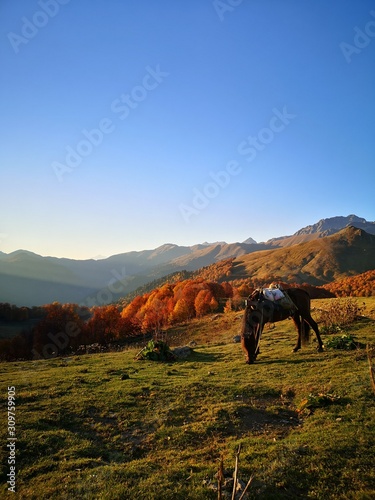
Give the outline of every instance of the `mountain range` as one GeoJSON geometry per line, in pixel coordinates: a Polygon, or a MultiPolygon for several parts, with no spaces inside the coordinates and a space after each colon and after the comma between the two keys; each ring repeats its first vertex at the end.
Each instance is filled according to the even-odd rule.
{"type": "Polygon", "coordinates": [[[257,243],[251,237],[241,243],[229,243],[223,242],[198,244],[193,246],[180,246],[173,244],[166,244],[151,250],[127,252],[99,260],[79,260],[41,256],[25,250],[18,250],[9,254],[0,252],[0,301],[22,306],[40,305],[56,301],[64,303],[71,302],[91,306],[111,302],[149,282],[172,273],[183,270],[192,271],[229,258],[235,258],[233,265],[233,278],[251,276],[255,273],[278,276],[312,284],[324,284],[346,275],[357,274],[375,268],[375,223],[353,215],[323,219],[312,225],[302,228],[293,235],[273,238],[265,242],[257,243]]]}

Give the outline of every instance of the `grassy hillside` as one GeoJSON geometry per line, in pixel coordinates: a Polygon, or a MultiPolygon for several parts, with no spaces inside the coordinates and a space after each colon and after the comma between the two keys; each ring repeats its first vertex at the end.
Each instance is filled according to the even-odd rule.
{"type": "MultiPolygon", "coordinates": [[[[251,366],[246,365],[239,344],[233,343],[232,338],[240,329],[241,313],[230,313],[194,321],[170,332],[172,343],[180,345],[192,340],[196,342],[193,355],[186,360],[168,364],[133,360],[140,347],[117,353],[27,362],[0,364],[0,377],[4,400],[8,385],[16,386],[17,494],[9,498],[36,499],[215,499],[218,494],[212,489],[221,454],[227,474],[233,474],[235,453],[241,443],[239,477],[245,482],[254,475],[249,498],[274,498],[367,499],[375,496],[375,404],[365,350],[345,351],[328,350],[318,355],[313,343],[295,355],[291,351],[296,337],[291,322],[285,321],[265,330],[257,363],[251,366]],[[304,400],[314,401],[319,394],[327,395],[329,404],[298,413],[304,400]]],[[[374,341],[375,298],[366,298],[366,317],[349,329],[362,343],[374,341]]],[[[1,447],[1,498],[9,497],[5,487],[8,454],[6,446],[1,447]]],[[[314,307],[321,309],[329,305],[329,300],[313,301],[314,307]]],[[[7,443],[7,431],[4,424],[1,428],[2,444],[7,443]]]]}
{"type": "Polygon", "coordinates": [[[358,274],[375,268],[375,236],[353,227],[349,227],[331,236],[285,248],[257,252],[236,258],[233,262],[233,266],[230,279],[243,278],[250,276],[266,281],[277,278],[282,281],[322,285],[350,275],[358,274]]]}

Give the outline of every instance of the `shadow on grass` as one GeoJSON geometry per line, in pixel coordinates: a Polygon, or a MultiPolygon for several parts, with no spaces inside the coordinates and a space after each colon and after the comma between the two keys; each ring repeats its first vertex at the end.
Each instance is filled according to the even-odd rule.
{"type": "Polygon", "coordinates": [[[204,352],[194,351],[192,355],[188,358],[182,361],[189,362],[210,363],[216,362],[228,356],[224,352],[223,354],[219,353],[214,353],[210,352],[206,353],[204,352]]]}
{"type": "Polygon", "coordinates": [[[235,410],[219,409],[216,413],[213,421],[206,429],[207,434],[212,433],[223,436],[232,436],[238,439],[250,434],[254,436],[281,437],[286,437],[292,430],[300,425],[298,414],[295,410],[281,407],[279,398],[266,397],[268,398],[258,399],[253,398],[252,404],[238,406],[235,410]]]}
{"type": "Polygon", "coordinates": [[[316,363],[320,363],[324,361],[326,361],[326,359],[321,357],[313,357],[313,356],[310,358],[294,358],[286,357],[273,359],[269,358],[260,358],[256,360],[255,365],[261,365],[268,364],[266,365],[275,364],[290,364],[295,365],[309,363],[313,362],[316,363]]]}
{"type": "Polygon", "coordinates": [[[101,411],[93,406],[86,408],[84,414],[78,415],[66,408],[62,408],[53,416],[40,419],[27,427],[28,433],[33,435],[34,439],[30,440],[25,436],[18,441],[18,449],[21,457],[20,466],[24,468],[22,480],[26,481],[43,473],[59,470],[60,464],[59,458],[63,453],[66,462],[64,468],[73,470],[78,467],[91,468],[110,463],[121,463],[142,457],[148,452],[148,448],[144,444],[148,436],[149,428],[140,432],[138,428],[120,429],[117,417],[101,416],[101,411]],[[50,463],[46,464],[40,457],[50,457],[50,463]]]}

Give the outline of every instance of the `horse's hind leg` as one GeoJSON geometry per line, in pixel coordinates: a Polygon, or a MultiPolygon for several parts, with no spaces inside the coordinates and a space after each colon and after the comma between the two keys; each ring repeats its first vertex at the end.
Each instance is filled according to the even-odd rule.
{"type": "Polygon", "coordinates": [[[297,341],[295,347],[293,348],[293,352],[296,352],[301,349],[301,341],[302,329],[302,325],[301,320],[299,314],[295,314],[292,318],[298,332],[297,341]]]}
{"type": "Polygon", "coordinates": [[[314,320],[311,316],[310,314],[309,316],[305,318],[305,320],[311,327],[314,331],[316,335],[318,343],[318,348],[317,348],[319,352],[323,352],[323,343],[321,339],[317,323],[314,320]]]}

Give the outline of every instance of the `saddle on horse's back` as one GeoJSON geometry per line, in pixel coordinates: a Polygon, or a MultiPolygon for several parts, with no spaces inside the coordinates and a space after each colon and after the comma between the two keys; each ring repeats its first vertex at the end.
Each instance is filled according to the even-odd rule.
{"type": "Polygon", "coordinates": [[[285,296],[281,289],[279,288],[263,288],[263,294],[264,298],[273,302],[283,299],[285,296]]]}
{"type": "Polygon", "coordinates": [[[285,290],[282,290],[280,286],[275,285],[271,285],[271,288],[262,288],[262,293],[264,298],[272,302],[276,305],[280,306],[284,309],[294,312],[298,309],[285,290]]]}

